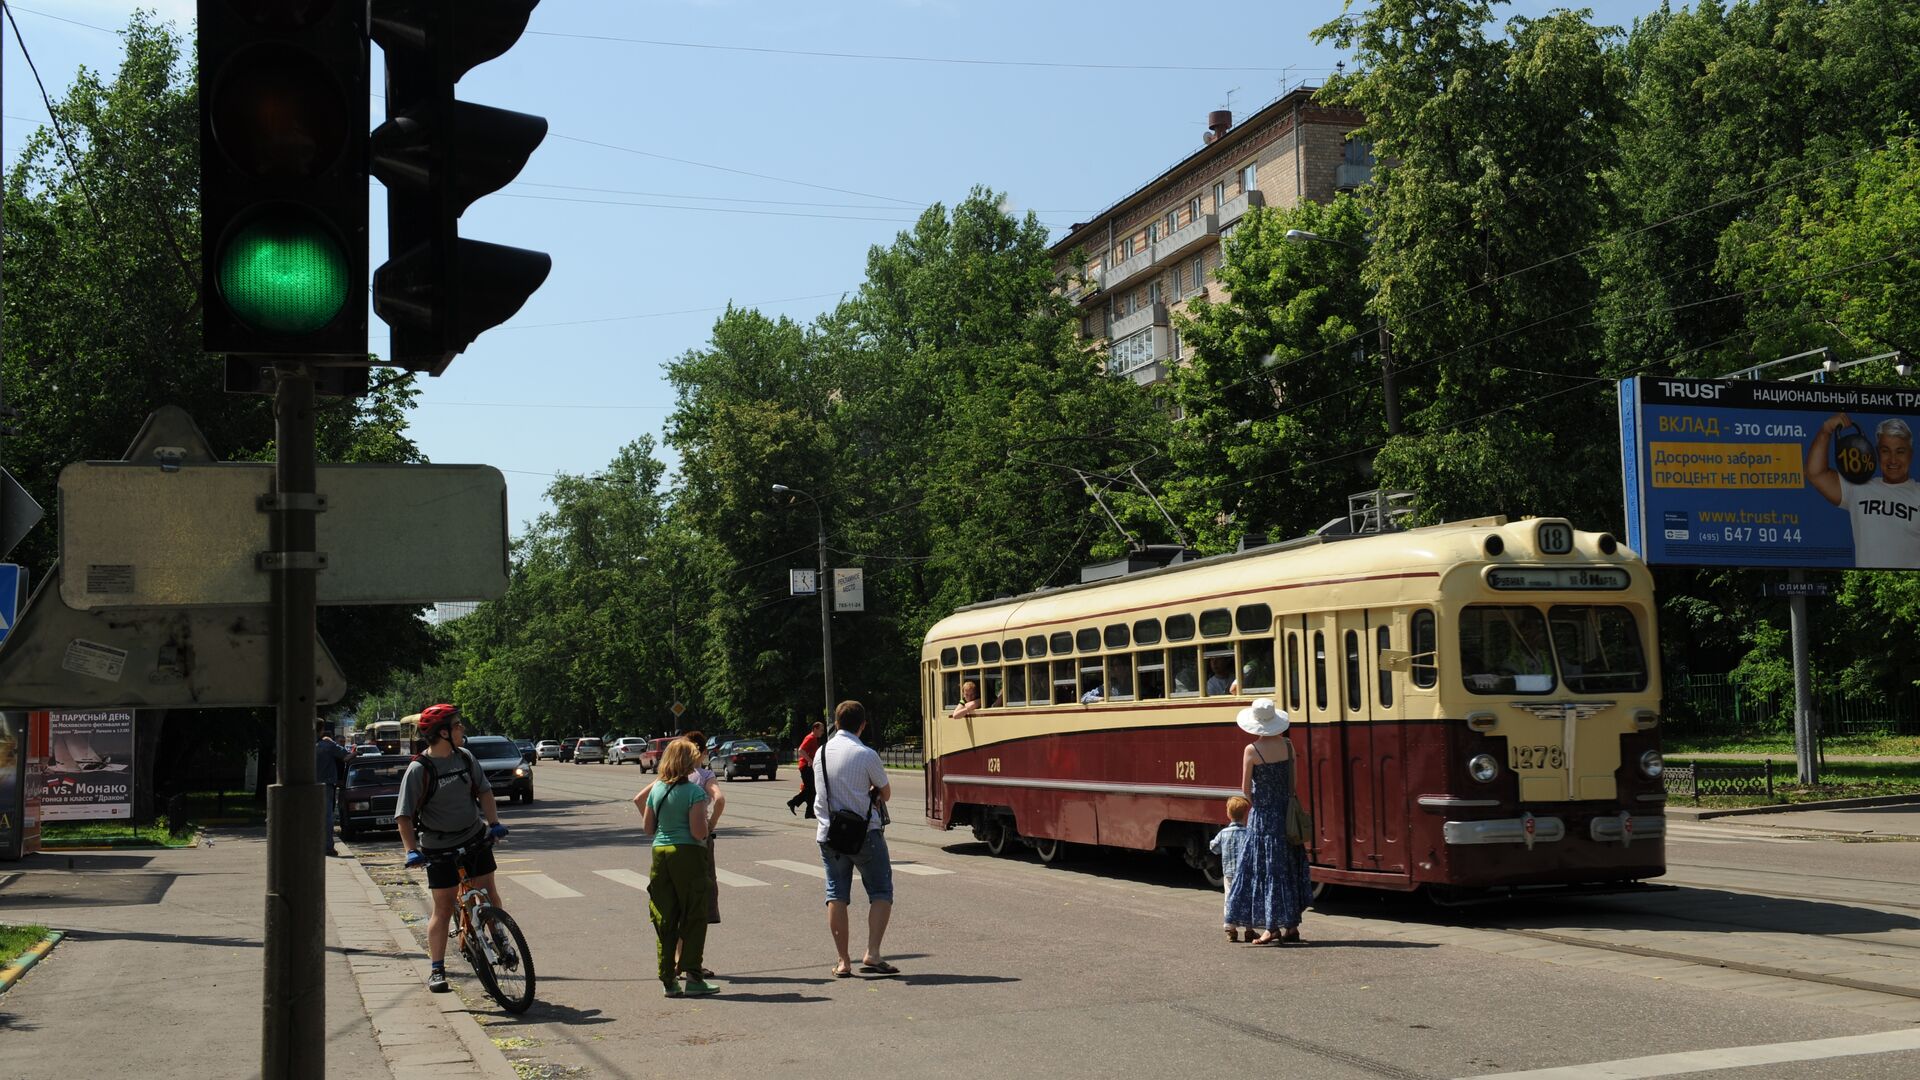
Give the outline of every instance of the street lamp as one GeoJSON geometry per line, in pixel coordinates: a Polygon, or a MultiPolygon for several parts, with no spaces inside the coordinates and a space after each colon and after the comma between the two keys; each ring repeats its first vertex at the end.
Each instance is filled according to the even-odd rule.
{"type": "Polygon", "coordinates": [[[784,484],[774,483],[771,490],[776,493],[798,495],[812,503],[816,514],[818,555],[816,590],[819,597],[822,641],[824,719],[830,726],[834,716],[834,702],[830,605],[826,540],[824,521],[819,503],[811,494],[784,484]]]}
{"type": "MultiPolygon", "coordinates": [[[[1378,327],[1378,332],[1386,425],[1389,437],[1400,435],[1400,411],[1391,353],[1391,335],[1383,316],[1378,327]]],[[[1285,239],[1294,243],[1321,242],[1338,245],[1364,255],[1367,249],[1354,244],[1301,229],[1287,229],[1285,239]]]]}

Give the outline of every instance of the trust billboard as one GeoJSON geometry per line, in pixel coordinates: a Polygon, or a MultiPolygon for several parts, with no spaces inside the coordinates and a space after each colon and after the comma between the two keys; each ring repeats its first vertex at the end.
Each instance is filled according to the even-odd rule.
{"type": "Polygon", "coordinates": [[[1920,482],[1912,477],[1914,431],[1920,428],[1920,392],[1902,388],[1746,380],[1703,380],[1642,376],[1620,382],[1619,404],[1628,544],[1651,564],[1838,569],[1920,569],[1920,482]]]}

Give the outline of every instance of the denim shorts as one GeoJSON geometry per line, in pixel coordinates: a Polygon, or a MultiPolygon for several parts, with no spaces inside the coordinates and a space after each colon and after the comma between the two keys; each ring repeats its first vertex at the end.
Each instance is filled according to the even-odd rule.
{"type": "Polygon", "coordinates": [[[893,900],[893,890],[890,857],[882,828],[870,828],[858,854],[850,856],[838,853],[822,841],[819,845],[826,874],[826,902],[849,903],[853,870],[858,867],[869,903],[893,900]]]}

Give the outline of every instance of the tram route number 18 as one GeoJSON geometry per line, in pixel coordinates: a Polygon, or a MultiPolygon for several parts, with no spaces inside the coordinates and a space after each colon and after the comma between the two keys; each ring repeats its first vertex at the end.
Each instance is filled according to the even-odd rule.
{"type": "Polygon", "coordinates": [[[1563,748],[1557,745],[1516,746],[1509,744],[1509,767],[1517,771],[1522,770],[1563,769],[1565,762],[1563,748]]]}

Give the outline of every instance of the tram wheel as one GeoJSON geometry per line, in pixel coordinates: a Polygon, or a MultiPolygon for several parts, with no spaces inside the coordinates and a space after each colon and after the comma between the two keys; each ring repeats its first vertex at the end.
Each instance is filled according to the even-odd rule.
{"type": "Polygon", "coordinates": [[[1071,845],[1067,842],[1055,839],[1036,839],[1032,841],[1033,847],[1040,862],[1049,866],[1058,865],[1066,860],[1071,845]]]}
{"type": "Polygon", "coordinates": [[[995,856],[1004,856],[1015,839],[1016,833],[1011,823],[1006,818],[996,818],[986,826],[985,842],[989,853],[995,856]]]}
{"type": "Polygon", "coordinates": [[[1219,889],[1224,886],[1224,873],[1218,856],[1208,850],[1200,860],[1197,868],[1210,888],[1219,889]]]}
{"type": "Polygon", "coordinates": [[[1311,881],[1308,906],[1314,908],[1319,908],[1324,898],[1328,894],[1329,884],[1323,881],[1311,881]]]}

